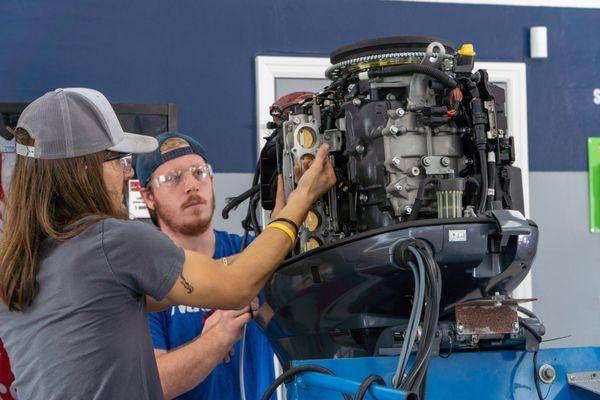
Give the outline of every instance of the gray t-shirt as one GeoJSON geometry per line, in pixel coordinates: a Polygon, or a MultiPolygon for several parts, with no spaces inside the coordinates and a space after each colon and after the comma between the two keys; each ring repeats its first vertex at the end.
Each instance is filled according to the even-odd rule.
{"type": "Polygon", "coordinates": [[[163,299],[175,283],[183,268],[184,254],[168,237],[150,225],[139,222],[108,219],[96,223],[77,236],[62,242],[47,238],[41,245],[37,279],[39,291],[32,305],[24,312],[9,312],[6,306],[0,302],[0,335],[8,352],[15,377],[14,385],[20,400],[115,399],[163,399],[162,392],[147,322],[146,294],[158,300],[163,299]]]}

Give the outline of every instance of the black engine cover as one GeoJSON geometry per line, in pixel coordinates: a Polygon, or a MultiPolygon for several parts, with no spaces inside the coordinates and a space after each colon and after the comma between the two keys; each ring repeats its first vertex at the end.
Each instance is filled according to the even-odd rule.
{"type": "Polygon", "coordinates": [[[529,221],[529,235],[504,236],[493,218],[462,218],[449,220],[427,220],[401,224],[356,235],[290,259],[277,270],[265,289],[267,301],[260,310],[258,321],[265,329],[280,360],[372,356],[377,339],[384,328],[404,323],[410,314],[414,289],[412,272],[399,267],[394,260],[394,248],[407,239],[416,238],[426,241],[442,273],[442,293],[441,316],[450,315],[455,304],[462,301],[483,297],[496,292],[505,293],[514,289],[528,273],[536,253],[538,232],[535,222],[529,221]]]}

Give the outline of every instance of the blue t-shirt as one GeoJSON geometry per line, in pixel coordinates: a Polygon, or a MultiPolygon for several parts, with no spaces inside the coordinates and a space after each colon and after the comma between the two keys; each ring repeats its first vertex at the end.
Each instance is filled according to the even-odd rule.
{"type": "MultiPolygon", "coordinates": [[[[184,306],[177,306],[160,312],[152,313],[148,317],[154,348],[165,350],[175,349],[193,340],[201,334],[204,322],[209,315],[210,310],[184,306]]],[[[244,369],[245,392],[247,400],[259,400],[264,392],[274,380],[273,351],[263,331],[254,320],[247,324],[245,340],[244,369]]],[[[190,391],[176,398],[180,400],[216,399],[225,400],[237,400],[241,399],[239,380],[240,341],[234,345],[235,353],[229,363],[222,362],[216,366],[206,379],[190,391]]],[[[241,249],[242,238],[238,235],[215,230],[216,240],[213,258],[217,259],[238,253],[241,249]]]]}

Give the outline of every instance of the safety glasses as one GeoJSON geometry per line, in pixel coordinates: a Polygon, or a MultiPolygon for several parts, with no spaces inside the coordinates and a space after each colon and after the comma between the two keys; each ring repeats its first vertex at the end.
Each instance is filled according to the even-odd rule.
{"type": "Polygon", "coordinates": [[[147,187],[152,187],[157,188],[162,186],[171,187],[175,187],[183,181],[185,173],[189,173],[199,182],[203,182],[214,175],[211,166],[207,163],[202,165],[194,165],[186,169],[175,169],[170,171],[163,175],[159,175],[150,180],[146,186],[147,187]]]}
{"type": "Polygon", "coordinates": [[[132,154],[130,153],[122,154],[124,153],[119,153],[114,155],[106,157],[103,161],[104,162],[108,162],[116,160],[119,160],[120,162],[121,167],[124,173],[130,173],[132,170],[132,154]]]}

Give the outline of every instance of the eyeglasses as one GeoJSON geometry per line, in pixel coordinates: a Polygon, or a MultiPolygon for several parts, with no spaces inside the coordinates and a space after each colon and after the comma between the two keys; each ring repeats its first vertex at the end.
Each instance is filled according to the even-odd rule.
{"type": "Polygon", "coordinates": [[[121,167],[124,173],[128,173],[132,171],[132,154],[130,153],[122,154],[124,153],[120,153],[115,155],[111,156],[108,157],[103,160],[103,162],[107,162],[117,160],[121,161],[120,162],[121,167]]]}
{"type": "Polygon", "coordinates": [[[208,178],[213,176],[213,172],[211,167],[208,163],[203,165],[194,165],[185,170],[175,169],[170,171],[164,175],[159,175],[149,181],[146,187],[153,187],[157,188],[161,186],[175,187],[182,182],[185,172],[189,172],[198,182],[204,182],[208,178]]]}

